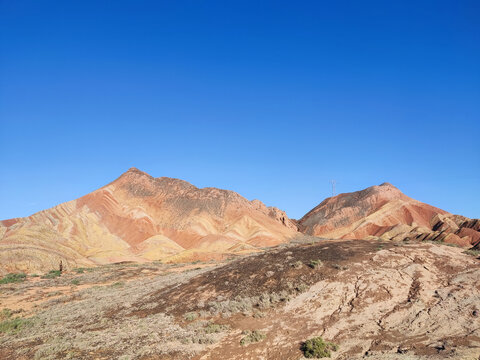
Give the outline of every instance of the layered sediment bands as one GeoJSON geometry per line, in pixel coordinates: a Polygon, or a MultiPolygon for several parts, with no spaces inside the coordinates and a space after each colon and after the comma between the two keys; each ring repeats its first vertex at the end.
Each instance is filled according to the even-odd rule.
{"type": "Polygon", "coordinates": [[[467,247],[476,246],[480,240],[480,223],[478,219],[471,219],[458,215],[453,215],[443,210],[410,198],[388,182],[377,186],[373,186],[361,191],[342,194],[325,200],[299,220],[299,230],[309,235],[332,238],[355,239],[363,239],[371,237],[381,237],[385,239],[404,240],[440,241],[467,247]]]}
{"type": "Polygon", "coordinates": [[[37,271],[56,268],[61,260],[67,267],[92,264],[99,264],[122,261],[174,260],[179,259],[183,260],[217,258],[235,251],[255,251],[256,247],[273,245],[283,242],[296,233],[296,227],[282,210],[267,207],[258,200],[249,201],[235,192],[213,188],[200,189],[182,180],[163,177],[155,178],[137,169],[132,168],[110,184],[80,198],[37,213],[29,217],[2,221],[0,228],[0,261],[3,271],[37,271]]]}
{"type": "Polygon", "coordinates": [[[27,217],[0,221],[0,273],[12,271],[43,271],[58,267],[61,260],[65,268],[125,261],[184,261],[218,259],[235,254],[259,251],[263,247],[276,245],[297,238],[299,231],[308,235],[336,239],[361,239],[378,238],[389,240],[439,241],[476,249],[480,248],[480,220],[452,214],[408,197],[391,184],[386,183],[357,192],[342,194],[325,200],[298,221],[289,219],[284,211],[274,207],[268,207],[259,200],[250,201],[235,192],[210,187],[198,188],[185,181],[166,177],[155,178],[133,167],[111,183],[76,200],[70,201],[27,217]]]}

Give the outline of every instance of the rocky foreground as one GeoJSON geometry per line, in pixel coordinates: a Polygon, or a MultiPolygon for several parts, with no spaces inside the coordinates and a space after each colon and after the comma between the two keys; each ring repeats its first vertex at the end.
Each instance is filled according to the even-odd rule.
{"type": "Polygon", "coordinates": [[[0,324],[0,359],[283,359],[302,359],[302,342],[319,336],[339,346],[330,352],[332,359],[478,359],[480,355],[480,261],[476,252],[435,243],[413,243],[357,240],[343,241],[313,241],[307,244],[281,245],[260,254],[239,257],[223,263],[201,262],[194,264],[164,264],[157,262],[146,264],[125,263],[48,275],[44,278],[28,276],[23,282],[0,284],[0,308],[3,320],[0,324]]]}

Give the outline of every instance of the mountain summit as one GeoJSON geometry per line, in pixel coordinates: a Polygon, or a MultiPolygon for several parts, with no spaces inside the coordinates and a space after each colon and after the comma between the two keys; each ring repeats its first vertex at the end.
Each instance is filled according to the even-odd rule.
{"type": "Polygon", "coordinates": [[[258,200],[249,201],[235,192],[213,188],[198,188],[186,181],[165,177],[155,178],[135,168],[131,168],[111,183],[76,200],[67,202],[25,218],[5,220],[0,227],[0,262],[10,270],[33,270],[47,268],[56,268],[60,261],[73,266],[98,264],[130,260],[141,261],[165,259],[174,260],[188,260],[218,258],[226,254],[248,251],[255,251],[256,247],[268,246],[283,242],[296,233],[296,226],[283,211],[273,207],[268,207],[258,200]]]}
{"type": "Polygon", "coordinates": [[[341,194],[326,199],[299,220],[299,229],[306,234],[330,238],[357,239],[364,239],[372,236],[381,237],[385,239],[406,240],[410,239],[443,241],[463,246],[476,245],[480,240],[480,225],[478,220],[472,220],[462,216],[451,214],[443,210],[408,197],[397,188],[388,182],[359,191],[341,194]]]}

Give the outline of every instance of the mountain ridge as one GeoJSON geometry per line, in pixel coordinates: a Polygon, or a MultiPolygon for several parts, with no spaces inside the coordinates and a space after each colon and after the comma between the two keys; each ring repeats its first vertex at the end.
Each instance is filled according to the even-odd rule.
{"type": "Polygon", "coordinates": [[[135,168],[131,168],[109,184],[79,198],[36,213],[28,217],[4,220],[1,224],[0,258],[3,264],[9,264],[15,268],[48,267],[56,267],[59,260],[68,265],[90,265],[120,261],[146,261],[170,258],[174,260],[190,260],[222,257],[239,248],[238,244],[242,243],[242,251],[255,251],[258,247],[274,245],[285,241],[296,232],[296,228],[283,211],[273,207],[268,207],[258,200],[249,201],[234,191],[211,188],[198,188],[183,180],[164,177],[156,178],[135,168]],[[74,251],[71,256],[62,257],[51,251],[62,247],[62,252],[69,254],[62,246],[74,251]]]}
{"type": "Polygon", "coordinates": [[[3,266],[2,271],[55,269],[61,260],[66,266],[90,266],[121,261],[133,261],[142,262],[155,260],[172,261],[215,260],[236,254],[260,251],[262,247],[277,245],[303,235],[340,239],[359,239],[378,238],[399,240],[431,240],[448,242],[462,246],[480,246],[480,221],[451,214],[443,210],[410,198],[390,183],[384,183],[354,192],[341,194],[324,200],[298,220],[290,219],[284,211],[275,207],[268,207],[258,199],[249,200],[234,191],[209,187],[199,188],[185,180],[167,177],[154,177],[136,168],[132,167],[111,182],[77,199],[59,204],[26,217],[0,221],[0,259],[3,266]]]}

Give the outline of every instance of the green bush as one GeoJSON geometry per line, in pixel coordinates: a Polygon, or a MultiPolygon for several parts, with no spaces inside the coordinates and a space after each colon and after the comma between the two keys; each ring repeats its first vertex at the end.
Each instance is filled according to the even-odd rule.
{"type": "Polygon", "coordinates": [[[337,351],[339,346],[331,342],[325,341],[320,337],[314,337],[316,338],[309,339],[302,344],[302,350],[306,358],[320,358],[331,357],[331,351],[337,351]]]}
{"type": "Polygon", "coordinates": [[[27,275],[24,273],[10,273],[6,275],[0,280],[0,284],[15,283],[21,282],[25,281],[27,275]]]}
{"type": "Polygon", "coordinates": [[[74,272],[81,274],[79,273],[84,273],[85,269],[83,268],[74,268],[73,271],[76,271],[74,272]]]}
{"type": "Polygon", "coordinates": [[[62,276],[61,275],[61,271],[57,270],[52,270],[42,276],[42,279],[51,279],[62,276]]]}
{"type": "Polygon", "coordinates": [[[249,344],[252,343],[259,342],[265,339],[266,338],[266,334],[260,331],[256,330],[251,331],[247,330],[246,330],[241,333],[246,336],[244,336],[240,341],[240,345],[244,346],[249,344]]]}
{"type": "Polygon", "coordinates": [[[77,279],[75,279],[71,281],[71,284],[75,285],[79,285],[80,283],[81,282],[77,279]]]}

